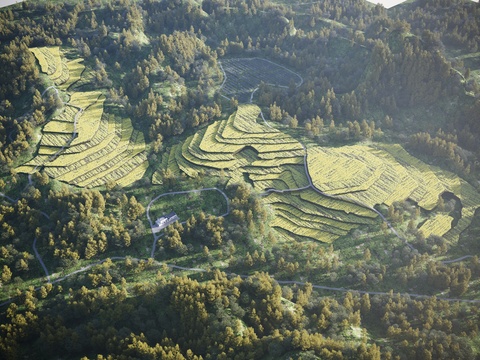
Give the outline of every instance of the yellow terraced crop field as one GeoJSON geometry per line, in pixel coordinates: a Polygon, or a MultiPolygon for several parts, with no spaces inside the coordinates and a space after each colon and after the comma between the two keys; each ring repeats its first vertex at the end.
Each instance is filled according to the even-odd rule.
{"type": "Polygon", "coordinates": [[[436,214],[435,216],[427,220],[419,229],[427,238],[432,235],[438,236],[442,236],[452,229],[452,225],[453,218],[449,215],[445,214],[436,214]]]}
{"type": "Polygon", "coordinates": [[[418,202],[420,206],[430,210],[436,205],[439,195],[445,190],[445,186],[427,165],[412,157],[411,162],[406,162],[406,152],[400,147],[391,147],[389,152],[384,150],[362,145],[356,145],[330,149],[316,148],[309,150],[308,167],[314,183],[318,188],[329,194],[343,194],[347,197],[372,206],[379,204],[389,205],[397,201],[402,201],[408,198],[418,202]],[[395,156],[397,153],[404,161],[398,161],[395,156]]]}
{"type": "Polygon", "coordinates": [[[369,209],[350,202],[331,199],[312,190],[294,190],[301,188],[306,188],[310,185],[305,172],[304,158],[305,151],[301,143],[290,136],[256,122],[260,109],[254,105],[240,105],[237,111],[225,120],[216,122],[187,138],[183,143],[174,145],[168,154],[163,157],[161,168],[154,175],[152,181],[160,184],[163,180],[162,172],[168,169],[176,176],[196,177],[200,171],[214,175],[220,175],[220,170],[224,170],[223,175],[230,178],[229,183],[241,182],[247,177],[257,191],[262,192],[268,189],[285,190],[293,190],[296,192],[274,193],[267,196],[266,200],[276,211],[276,217],[272,226],[295,236],[306,237],[325,242],[330,242],[344,235],[358,226],[374,224],[377,214],[369,209]]]}
{"type": "Polygon", "coordinates": [[[98,131],[103,113],[103,104],[106,99],[104,95],[100,95],[96,101],[88,106],[78,118],[76,128],[78,136],[72,141],[71,146],[83,143],[91,140],[95,133],[98,131]]]}
{"type": "Polygon", "coordinates": [[[73,123],[71,123],[60,121],[52,120],[45,125],[43,129],[43,132],[61,133],[65,133],[72,134],[74,130],[74,126],[73,123]]]}
{"type": "Polygon", "coordinates": [[[82,74],[86,66],[82,64],[83,60],[84,59],[77,59],[75,60],[69,61],[67,62],[68,74],[69,75],[68,79],[64,82],[60,84],[59,88],[63,90],[67,90],[70,86],[76,82],[81,79],[82,74]]]}
{"type": "Polygon", "coordinates": [[[42,72],[47,74],[53,79],[57,78],[61,75],[62,71],[62,59],[59,46],[55,47],[47,47],[31,48],[30,50],[34,55],[39,62],[40,66],[42,72]]]}
{"type": "MultiPolygon", "coordinates": [[[[117,119],[112,115],[105,116],[104,111],[104,105],[105,97],[101,91],[75,91],[70,94],[69,102],[65,105],[63,113],[45,125],[43,131],[37,156],[16,170],[20,172],[31,173],[42,167],[49,176],[68,183],[83,187],[91,187],[100,186],[109,181],[114,181],[123,186],[127,186],[141,178],[144,174],[148,165],[145,152],[145,141],[142,133],[134,130],[130,119],[117,119]]],[[[82,63],[82,59],[67,61],[62,58],[60,48],[38,48],[32,49],[42,68],[57,85],[62,84],[58,89],[65,90],[80,78],[85,67],[82,63]]]]}
{"type": "Polygon", "coordinates": [[[81,58],[69,61],[63,57],[62,53],[59,47],[47,47],[31,48],[30,50],[34,55],[38,61],[42,72],[47,74],[51,80],[63,90],[67,89],[74,83],[80,79],[85,67],[82,63],[84,61],[81,58]]]}

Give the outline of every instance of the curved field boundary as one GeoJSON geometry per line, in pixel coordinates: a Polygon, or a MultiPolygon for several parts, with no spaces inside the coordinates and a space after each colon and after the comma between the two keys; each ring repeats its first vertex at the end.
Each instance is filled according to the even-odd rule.
{"type": "MultiPolygon", "coordinates": [[[[224,64],[231,63],[238,63],[241,65],[239,67],[246,71],[252,70],[253,71],[256,67],[250,67],[249,63],[256,60],[268,63],[282,69],[292,75],[299,80],[295,82],[296,88],[302,85],[304,81],[303,77],[299,74],[291,70],[286,67],[274,62],[264,58],[254,57],[250,58],[240,58],[224,59],[224,64]]],[[[247,93],[251,91],[251,89],[255,89],[254,93],[256,89],[262,80],[260,78],[263,73],[259,75],[257,82],[257,77],[252,83],[246,84],[240,88],[236,89],[238,91],[228,91],[226,88],[228,84],[227,80],[228,76],[227,77],[228,68],[226,72],[221,60],[219,61],[219,65],[224,77],[223,81],[218,90],[221,96],[229,100],[230,100],[226,95],[239,93],[247,93]]],[[[267,85],[283,88],[288,88],[288,85],[283,85],[266,81],[263,82],[267,85]]],[[[233,87],[240,85],[238,84],[233,84],[233,87]]]]}

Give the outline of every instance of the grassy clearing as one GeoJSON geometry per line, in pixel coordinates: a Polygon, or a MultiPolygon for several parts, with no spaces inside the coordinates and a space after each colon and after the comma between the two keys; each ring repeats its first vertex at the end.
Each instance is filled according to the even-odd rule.
{"type": "Polygon", "coordinates": [[[438,236],[442,236],[449,231],[452,227],[452,223],[453,219],[450,215],[444,214],[436,214],[435,216],[427,220],[419,229],[423,233],[425,237],[429,238],[428,237],[433,235],[438,236]]]}
{"type": "Polygon", "coordinates": [[[193,193],[171,195],[167,195],[160,198],[153,204],[150,210],[152,215],[152,220],[173,211],[178,215],[181,221],[186,221],[192,215],[197,215],[202,212],[208,215],[213,215],[218,216],[223,214],[227,211],[227,207],[225,199],[217,190],[207,190],[193,193]]]}

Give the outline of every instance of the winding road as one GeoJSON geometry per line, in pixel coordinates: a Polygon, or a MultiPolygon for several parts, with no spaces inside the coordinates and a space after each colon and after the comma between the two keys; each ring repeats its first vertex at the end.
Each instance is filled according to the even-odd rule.
{"type": "MultiPolygon", "coordinates": [[[[353,200],[327,194],[316,188],[309,173],[308,168],[307,157],[308,153],[306,147],[302,144],[304,151],[304,162],[305,172],[309,183],[307,186],[295,189],[288,189],[284,190],[270,189],[261,195],[267,195],[273,192],[281,193],[305,190],[310,188],[324,196],[345,201],[348,201],[367,208],[375,212],[384,221],[395,236],[401,240],[412,250],[416,250],[407,240],[401,237],[384,215],[374,208],[353,200]]],[[[150,201],[146,209],[146,213],[153,235],[153,243],[150,258],[154,259],[156,248],[156,244],[161,234],[155,234],[153,231],[153,222],[150,215],[150,209],[154,202],[165,196],[193,193],[197,193],[205,191],[218,191],[226,199],[227,211],[221,215],[222,218],[230,214],[230,206],[229,199],[223,191],[214,187],[193,190],[169,192],[158,195],[150,201]]],[[[87,271],[93,267],[101,264],[108,260],[117,261],[125,260],[130,257],[112,257],[97,261],[63,276],[53,279],[48,270],[36,248],[37,238],[35,237],[33,243],[33,249],[36,257],[44,271],[48,283],[54,284],[62,281],[74,275],[87,271]]],[[[330,291],[343,292],[350,292],[373,295],[390,295],[390,292],[382,292],[350,289],[311,284],[313,288],[330,291]]],[[[51,156],[47,161],[53,161],[76,136],[76,127],[78,118],[83,112],[83,108],[78,108],[79,110],[74,119],[74,131],[70,140],[56,153],[51,156]]],[[[158,265],[165,265],[170,268],[183,271],[206,272],[206,269],[191,267],[184,267],[172,264],[162,263],[155,260],[154,263],[158,265]]],[[[480,303],[480,300],[472,299],[445,298],[436,297],[440,300],[455,302],[476,303],[480,303]]],[[[291,285],[298,285],[303,286],[308,283],[292,280],[276,280],[278,284],[291,285]]],[[[429,298],[433,296],[413,293],[400,293],[401,296],[420,298],[429,298]]],[[[455,259],[441,261],[445,264],[448,264],[461,261],[474,256],[466,255],[455,259]]],[[[0,192],[0,196],[13,203],[19,201],[5,194],[0,192]]],[[[245,274],[225,273],[229,276],[239,276],[242,278],[246,278],[252,275],[245,274]]],[[[10,303],[15,299],[14,297],[0,303],[0,307],[10,303]]],[[[226,80],[226,74],[220,62],[220,67],[224,75],[224,80],[219,90],[222,88],[226,80]]],[[[272,128],[265,118],[262,111],[260,114],[266,126],[272,128]]],[[[42,97],[48,89],[54,88],[58,95],[58,89],[52,85],[42,93],[42,97]]],[[[258,88],[252,91],[250,102],[253,102],[253,97],[258,88]]],[[[42,211],[38,211],[44,216],[49,220],[49,215],[42,211]]],[[[296,74],[301,80],[299,86],[303,83],[303,79],[300,75],[296,74]]],[[[32,184],[31,175],[29,175],[29,184],[32,184]]],[[[138,261],[143,260],[136,258],[129,258],[138,261]]],[[[42,287],[38,287],[34,290],[38,290],[42,287]]],[[[36,169],[41,165],[37,165],[36,169]]]]}
{"type": "MultiPolygon", "coordinates": [[[[226,202],[226,212],[219,217],[223,217],[227,216],[230,212],[230,205],[229,200],[225,193],[221,190],[215,187],[210,188],[206,188],[198,189],[183,191],[175,191],[171,192],[163,193],[157,196],[150,201],[146,209],[146,213],[154,239],[151,252],[151,258],[154,258],[154,254],[156,249],[156,244],[162,233],[157,234],[153,231],[154,227],[154,224],[151,218],[150,213],[150,209],[154,202],[161,198],[165,196],[172,195],[186,194],[193,193],[198,193],[206,191],[216,191],[220,193],[224,198],[226,202]]],[[[184,221],[182,224],[186,222],[184,221]]]]}

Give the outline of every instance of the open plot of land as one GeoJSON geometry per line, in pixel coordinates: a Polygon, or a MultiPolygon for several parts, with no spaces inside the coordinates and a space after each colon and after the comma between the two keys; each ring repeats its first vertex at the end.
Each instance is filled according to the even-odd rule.
{"type": "Polygon", "coordinates": [[[229,177],[229,183],[248,181],[258,192],[263,192],[276,214],[271,226],[298,238],[307,238],[330,243],[360,226],[376,224],[378,214],[371,209],[380,203],[388,206],[396,202],[410,199],[426,210],[433,210],[443,192],[451,192],[462,201],[461,217],[452,229],[452,216],[440,213],[431,217],[419,227],[426,236],[434,235],[443,236],[454,242],[469,224],[480,201],[480,196],[473,187],[453,174],[428,165],[410,155],[400,145],[380,145],[376,147],[363,145],[347,146],[336,148],[312,147],[308,149],[307,164],[309,174],[305,173],[304,148],[298,141],[286,134],[257,122],[260,110],[257,106],[243,104],[228,119],[216,122],[186,139],[183,143],[174,145],[164,157],[161,169],[154,174],[153,183],[162,183],[162,174],[166,171],[175,176],[196,177],[200,172],[229,177]]]}
{"type": "Polygon", "coordinates": [[[476,208],[480,203],[480,196],[473,187],[455,175],[429,165],[410,155],[399,145],[382,145],[380,149],[362,145],[356,145],[337,148],[323,148],[317,147],[309,149],[308,158],[308,167],[314,186],[328,194],[340,195],[344,198],[373,207],[382,204],[389,206],[395,202],[403,201],[408,199],[413,201],[426,210],[431,210],[435,208],[441,195],[445,192],[450,192],[459,198],[462,203],[462,216],[457,225],[452,229],[452,216],[440,214],[426,221],[420,228],[426,236],[432,235],[443,236],[450,240],[457,240],[459,235],[470,223],[476,208]]]}
{"type": "Polygon", "coordinates": [[[297,86],[302,83],[302,79],[299,75],[288,69],[265,59],[257,58],[235,58],[233,59],[222,59],[221,64],[225,74],[225,79],[221,89],[222,93],[228,97],[236,97],[242,101],[247,101],[254,90],[259,86],[261,82],[272,85],[284,87],[288,87],[292,83],[297,86]]]}
{"type": "Polygon", "coordinates": [[[301,238],[308,238],[324,242],[332,242],[340,237],[348,234],[351,230],[361,226],[375,224],[376,213],[357,205],[344,201],[330,199],[316,192],[312,189],[307,189],[297,193],[287,193],[283,194],[273,193],[268,195],[264,200],[271,205],[275,211],[275,218],[270,225],[301,238]]]}
{"type": "Polygon", "coordinates": [[[196,192],[191,192],[168,194],[154,202],[150,209],[150,213],[153,220],[174,211],[182,222],[187,220],[192,215],[197,215],[202,212],[207,215],[219,216],[225,214],[228,208],[224,196],[218,191],[214,189],[209,190],[204,190],[196,192]]]}
{"type": "MultiPolygon", "coordinates": [[[[71,184],[83,187],[93,187],[100,186],[109,181],[113,181],[123,186],[129,185],[142,177],[148,165],[145,152],[145,141],[142,133],[134,130],[130,119],[120,119],[104,114],[104,106],[105,96],[99,91],[72,92],[68,105],[66,104],[63,112],[44,126],[37,156],[16,170],[20,172],[32,173],[42,168],[49,176],[71,184]]],[[[57,72],[61,60],[59,48],[37,48],[32,50],[39,60],[42,70],[48,74],[57,72]]],[[[80,69],[77,62],[72,62],[72,69],[80,69]]]]}

